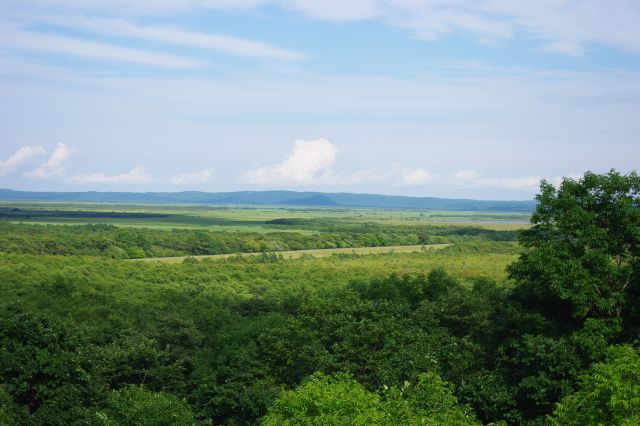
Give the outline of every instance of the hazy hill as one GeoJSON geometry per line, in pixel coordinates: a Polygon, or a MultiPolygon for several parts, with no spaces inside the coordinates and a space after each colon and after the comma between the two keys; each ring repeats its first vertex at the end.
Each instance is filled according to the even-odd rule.
{"type": "Polygon", "coordinates": [[[398,196],[367,194],[282,191],[250,191],[213,193],[192,191],[180,192],[148,192],[144,193],[128,192],[34,192],[0,189],[0,200],[31,201],[102,202],[119,203],[184,204],[212,204],[279,205],[351,207],[387,208],[437,210],[516,212],[532,212],[535,205],[535,201],[497,201],[398,196]]]}

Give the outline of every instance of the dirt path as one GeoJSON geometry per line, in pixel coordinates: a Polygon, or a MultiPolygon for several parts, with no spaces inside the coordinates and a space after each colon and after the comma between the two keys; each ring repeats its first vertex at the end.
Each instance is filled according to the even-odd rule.
{"type": "MultiPolygon", "coordinates": [[[[449,246],[452,244],[431,244],[429,245],[389,246],[381,247],[338,248],[332,249],[323,249],[299,250],[276,252],[276,254],[281,255],[285,258],[290,259],[298,258],[304,255],[311,255],[317,257],[326,257],[335,254],[365,254],[388,253],[392,252],[401,253],[417,252],[422,250],[441,249],[449,246]]],[[[130,261],[161,262],[180,262],[187,258],[204,259],[204,258],[223,259],[238,255],[247,256],[255,256],[263,254],[259,252],[257,253],[239,253],[211,255],[188,256],[170,257],[161,257],[134,259],[126,259],[130,261]]]]}

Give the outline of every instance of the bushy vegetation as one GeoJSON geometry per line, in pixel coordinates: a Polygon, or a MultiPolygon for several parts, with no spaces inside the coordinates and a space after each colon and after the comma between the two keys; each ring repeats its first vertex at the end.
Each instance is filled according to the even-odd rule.
{"type": "MultiPolygon", "coordinates": [[[[530,229],[521,234],[522,249],[506,242],[465,242],[437,252],[285,260],[275,255],[200,261],[189,259],[180,264],[133,263],[100,257],[0,254],[0,420],[9,424],[290,424],[465,425],[497,423],[520,425],[565,424],[637,424],[640,417],[639,351],[640,178],[612,172],[606,175],[587,174],[579,181],[567,180],[557,189],[544,183],[530,229]],[[508,263],[509,280],[500,272],[508,263]]],[[[56,232],[73,234],[74,227],[55,227],[56,232]]]]}
{"type": "Polygon", "coordinates": [[[240,253],[273,252],[293,250],[396,246],[474,241],[513,241],[518,237],[516,232],[457,226],[384,226],[373,223],[362,224],[347,222],[341,222],[334,225],[313,221],[305,228],[317,231],[311,234],[296,232],[275,231],[270,233],[242,232],[230,232],[187,229],[162,230],[158,229],[120,227],[106,224],[91,224],[70,226],[21,224],[0,221],[0,252],[7,253],[102,256],[121,259],[134,258],[240,253]]]}

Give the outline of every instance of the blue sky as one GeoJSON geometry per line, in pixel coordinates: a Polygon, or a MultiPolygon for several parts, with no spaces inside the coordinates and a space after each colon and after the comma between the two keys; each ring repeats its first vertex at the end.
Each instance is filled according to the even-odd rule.
{"type": "Polygon", "coordinates": [[[563,176],[576,177],[587,170],[602,172],[614,168],[626,172],[636,168],[640,157],[640,3],[633,0],[474,0],[112,0],[0,0],[0,127],[0,187],[29,190],[214,191],[288,189],[498,199],[528,199],[535,195],[540,178],[556,182],[563,176]]]}

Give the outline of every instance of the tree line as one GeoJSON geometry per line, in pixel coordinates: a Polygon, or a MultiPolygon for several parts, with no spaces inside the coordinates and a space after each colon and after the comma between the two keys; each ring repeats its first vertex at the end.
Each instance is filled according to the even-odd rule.
{"type": "Polygon", "coordinates": [[[291,250],[370,247],[447,243],[473,240],[488,241],[513,241],[518,238],[516,231],[498,231],[473,227],[451,226],[440,227],[432,226],[417,227],[396,226],[385,227],[375,224],[358,224],[356,230],[350,225],[336,226],[335,230],[309,233],[277,231],[267,233],[214,231],[194,229],[177,229],[167,230],[147,228],[120,227],[104,224],[68,225],[47,225],[15,223],[0,221],[0,252],[6,253],[103,256],[117,259],[239,253],[274,252],[291,250]]]}

